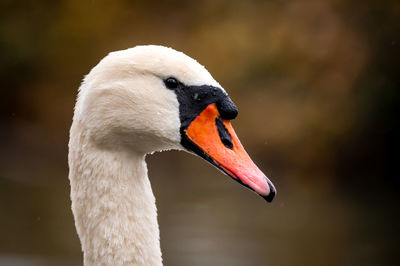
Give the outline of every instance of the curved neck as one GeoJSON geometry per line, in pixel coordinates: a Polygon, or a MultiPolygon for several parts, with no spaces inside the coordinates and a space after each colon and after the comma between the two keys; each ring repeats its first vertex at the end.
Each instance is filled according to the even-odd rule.
{"type": "Polygon", "coordinates": [[[82,246],[85,265],[162,265],[157,218],[157,212],[155,200],[147,174],[147,168],[144,159],[146,155],[117,151],[103,150],[91,145],[89,140],[83,134],[74,136],[74,130],[71,128],[71,137],[69,147],[69,157],[72,209],[75,219],[75,223],[82,246]]]}

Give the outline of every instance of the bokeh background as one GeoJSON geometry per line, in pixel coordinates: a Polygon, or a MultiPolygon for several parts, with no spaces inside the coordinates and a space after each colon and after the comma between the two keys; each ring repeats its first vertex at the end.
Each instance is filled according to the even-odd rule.
{"type": "Polygon", "coordinates": [[[242,142],[259,167],[264,170],[277,187],[278,193],[272,204],[267,204],[260,198],[239,186],[204,162],[183,152],[159,153],[148,157],[149,173],[158,204],[164,265],[352,265],[400,265],[399,208],[399,169],[397,156],[399,147],[400,29],[400,1],[345,0],[235,1],[209,0],[187,1],[108,1],[92,0],[22,1],[0,0],[0,265],[82,265],[82,256],[70,209],[67,152],[68,135],[77,90],[83,77],[107,52],[128,48],[140,44],[160,44],[180,50],[201,62],[226,89],[239,108],[239,115],[233,124],[242,142]]]}

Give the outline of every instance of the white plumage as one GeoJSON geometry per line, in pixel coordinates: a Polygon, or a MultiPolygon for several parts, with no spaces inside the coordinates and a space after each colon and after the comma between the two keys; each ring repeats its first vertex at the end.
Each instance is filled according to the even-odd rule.
{"type": "MultiPolygon", "coordinates": [[[[183,149],[181,144],[179,106],[176,93],[166,88],[163,80],[169,77],[174,77],[186,84],[215,86],[223,90],[204,67],[191,58],[170,48],[159,46],[138,46],[134,48],[111,53],[95,66],[85,78],[79,90],[73,121],[70,132],[69,157],[72,209],[78,234],[81,241],[85,265],[162,265],[156,204],[147,173],[145,158],[147,153],[169,149],[183,149]]],[[[274,191],[264,175],[257,172],[257,178],[250,178],[248,182],[255,182],[253,187],[267,194],[274,191]]]]}
{"type": "Polygon", "coordinates": [[[100,62],[85,78],[79,90],[72,126],[70,131],[69,158],[72,208],[78,233],[81,241],[85,265],[162,265],[157,216],[155,201],[147,174],[145,155],[150,152],[168,149],[181,149],[179,130],[179,110],[176,95],[165,87],[161,79],[172,76],[191,84],[207,84],[219,86],[206,69],[191,58],[170,48],[159,46],[138,46],[134,48],[111,53],[100,62]]]}

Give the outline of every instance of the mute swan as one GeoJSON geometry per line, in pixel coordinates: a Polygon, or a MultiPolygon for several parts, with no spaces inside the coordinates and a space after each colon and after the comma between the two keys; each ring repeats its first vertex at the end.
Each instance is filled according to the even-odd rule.
{"type": "Polygon", "coordinates": [[[82,246],[85,265],[162,265],[156,204],[147,173],[145,158],[146,154],[156,151],[172,149],[185,150],[202,158],[238,182],[259,194],[270,202],[276,193],[273,185],[251,160],[240,143],[229,121],[237,116],[237,108],[219,83],[215,81],[206,69],[196,61],[182,53],[167,47],[148,45],[110,53],[95,66],[85,78],[79,89],[70,134],[68,161],[69,160],[72,208],[76,227],[82,246]]]}

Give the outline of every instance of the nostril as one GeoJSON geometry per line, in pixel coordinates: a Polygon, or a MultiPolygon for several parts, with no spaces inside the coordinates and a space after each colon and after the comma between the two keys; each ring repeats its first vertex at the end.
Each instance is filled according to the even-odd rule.
{"type": "Polygon", "coordinates": [[[215,121],[218,131],[221,141],[224,145],[226,147],[230,149],[234,148],[233,147],[232,139],[231,136],[224,125],[221,119],[217,117],[215,121]]]}

